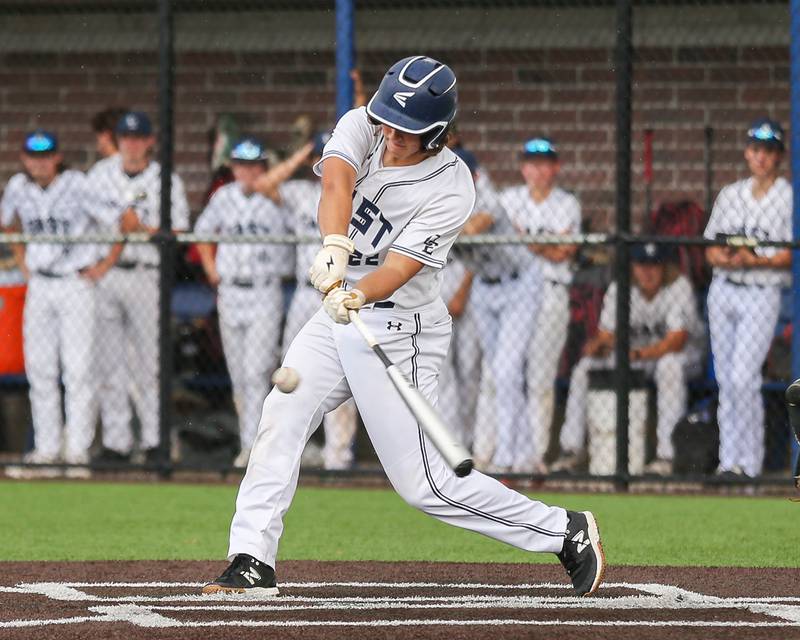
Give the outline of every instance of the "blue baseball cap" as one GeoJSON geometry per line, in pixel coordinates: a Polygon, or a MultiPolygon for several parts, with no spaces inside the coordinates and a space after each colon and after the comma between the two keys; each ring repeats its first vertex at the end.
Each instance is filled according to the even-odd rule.
{"type": "Polygon", "coordinates": [[[669,255],[669,249],[665,246],[650,242],[642,243],[632,245],[630,252],[630,258],[632,262],[648,264],[660,264],[668,261],[669,255]]]}
{"type": "Polygon", "coordinates": [[[57,153],[58,149],[58,141],[57,137],[54,133],[41,129],[37,129],[26,134],[23,144],[23,152],[29,155],[57,153]]]}
{"type": "Polygon", "coordinates": [[[260,141],[252,137],[245,137],[236,142],[233,147],[230,154],[230,159],[235,162],[263,162],[267,160],[267,156],[266,149],[260,141]]]}
{"type": "Polygon", "coordinates": [[[459,145],[453,148],[452,151],[465,163],[472,174],[478,173],[479,163],[475,155],[470,151],[459,145]]]}
{"type": "Polygon", "coordinates": [[[152,134],[152,125],[148,116],[142,112],[131,111],[124,114],[118,122],[115,128],[115,133],[120,136],[148,136],[152,134]]]}
{"type": "Polygon", "coordinates": [[[543,157],[555,159],[558,157],[558,151],[556,146],[551,139],[544,137],[535,137],[526,141],[523,146],[521,153],[523,158],[530,158],[543,157]]]}
{"type": "Polygon", "coordinates": [[[778,122],[769,118],[765,117],[755,120],[750,126],[747,132],[749,144],[759,143],[783,151],[785,147],[784,144],[785,134],[783,129],[778,122]]]}
{"type": "Polygon", "coordinates": [[[324,131],[326,132],[319,132],[314,136],[312,140],[313,144],[312,156],[322,156],[323,151],[325,146],[332,136],[331,132],[324,131]]]}

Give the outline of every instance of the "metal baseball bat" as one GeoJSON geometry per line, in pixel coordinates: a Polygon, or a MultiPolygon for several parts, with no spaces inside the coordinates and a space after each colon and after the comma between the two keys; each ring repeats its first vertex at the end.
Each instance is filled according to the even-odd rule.
{"type": "MultiPolygon", "coordinates": [[[[785,396],[789,421],[796,439],[800,445],[800,378],[789,386],[786,391],[785,396]]],[[[795,462],[793,474],[796,488],[800,489],[800,454],[795,462]]]]}
{"type": "Polygon", "coordinates": [[[455,437],[436,411],[427,400],[406,378],[389,358],[356,311],[350,310],[349,314],[350,320],[383,364],[392,383],[426,435],[458,477],[464,477],[473,470],[473,461],[468,451],[459,440],[455,437]]]}

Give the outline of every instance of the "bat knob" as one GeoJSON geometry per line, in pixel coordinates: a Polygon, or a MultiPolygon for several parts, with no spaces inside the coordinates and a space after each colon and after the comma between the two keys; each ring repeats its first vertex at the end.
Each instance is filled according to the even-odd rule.
{"type": "Polygon", "coordinates": [[[454,470],[457,477],[464,477],[470,474],[473,468],[474,464],[472,459],[465,459],[456,466],[454,470]]]}
{"type": "Polygon", "coordinates": [[[787,389],[785,393],[785,397],[787,404],[792,405],[800,405],[800,380],[795,380],[787,389]]]}

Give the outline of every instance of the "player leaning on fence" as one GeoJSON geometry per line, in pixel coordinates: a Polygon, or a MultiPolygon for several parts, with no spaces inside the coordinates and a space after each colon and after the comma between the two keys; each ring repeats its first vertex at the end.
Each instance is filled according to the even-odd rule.
{"type": "MultiPolygon", "coordinates": [[[[743,247],[716,246],[707,248],[706,257],[714,269],[708,299],[710,334],[715,373],[719,387],[718,421],[720,430],[720,474],[736,476],[756,476],[760,474],[764,456],[764,407],[761,395],[762,367],[772,341],[780,306],[780,289],[791,285],[791,249],[771,247],[743,247]]],[[[753,240],[788,241],[792,240],[792,188],[787,180],[778,175],[784,151],[784,131],[777,122],[764,117],[754,122],[748,130],[744,154],[751,176],[724,187],[718,195],[704,235],[709,239],[724,239],[729,236],[742,236],[753,240]]]]}
{"type": "Polygon", "coordinates": [[[473,209],[474,189],[468,168],[444,144],[448,127],[456,112],[456,77],[446,65],[420,55],[402,60],[391,67],[366,109],[353,109],[341,118],[317,168],[323,174],[319,221],[324,240],[310,273],[312,284],[327,294],[322,307],[293,340],[283,363],[298,370],[302,382],[294,393],[284,394],[274,388],[266,399],[256,441],[238,494],[228,553],[231,564],[219,578],[205,587],[204,593],[233,592],[269,595],[276,592],[274,567],[285,515],[296,488],[301,452],[323,414],[353,395],[377,454],[392,485],[408,503],[448,523],[469,529],[527,550],[558,553],[580,595],[595,591],[602,579],[603,561],[594,517],[538,503],[477,472],[458,478],[430,443],[388,379],[384,367],[350,322],[348,310],[356,310],[390,357],[426,397],[435,402],[438,373],[450,340],[451,320],[439,294],[441,271],[453,242],[473,209]]]}

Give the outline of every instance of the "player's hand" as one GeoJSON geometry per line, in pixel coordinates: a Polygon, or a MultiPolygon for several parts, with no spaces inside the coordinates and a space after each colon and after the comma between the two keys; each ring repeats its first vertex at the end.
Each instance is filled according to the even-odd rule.
{"type": "Polygon", "coordinates": [[[102,259],[101,261],[81,271],[81,275],[93,282],[97,282],[102,279],[111,268],[111,262],[102,259]]]}
{"type": "Polygon", "coordinates": [[[309,271],[309,278],[313,286],[320,291],[326,294],[334,288],[339,286],[344,282],[349,257],[355,248],[353,241],[346,236],[338,234],[328,234],[323,241],[323,247],[318,253],[309,271]]]}
{"type": "Polygon", "coordinates": [[[350,323],[349,310],[358,310],[362,307],[366,300],[364,293],[357,289],[347,290],[340,287],[336,287],[326,295],[323,301],[323,305],[326,311],[337,323],[346,324],[350,323]]]}
{"type": "Polygon", "coordinates": [[[133,233],[141,229],[141,223],[135,211],[132,208],[128,208],[122,215],[120,219],[120,231],[123,233],[133,233]]]}
{"type": "Polygon", "coordinates": [[[209,285],[213,288],[217,288],[221,281],[221,278],[215,266],[211,268],[206,270],[206,275],[209,285]]]}

